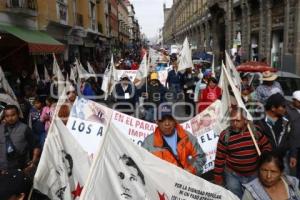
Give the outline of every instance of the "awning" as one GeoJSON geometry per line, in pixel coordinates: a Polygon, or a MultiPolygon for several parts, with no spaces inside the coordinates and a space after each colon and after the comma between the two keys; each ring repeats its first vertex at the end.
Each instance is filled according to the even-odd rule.
{"type": "Polygon", "coordinates": [[[14,26],[1,23],[0,24],[0,30],[1,30],[13,35],[18,38],[28,43],[29,53],[33,54],[50,53],[62,53],[64,50],[64,45],[45,33],[38,31],[30,30],[14,26]]]}

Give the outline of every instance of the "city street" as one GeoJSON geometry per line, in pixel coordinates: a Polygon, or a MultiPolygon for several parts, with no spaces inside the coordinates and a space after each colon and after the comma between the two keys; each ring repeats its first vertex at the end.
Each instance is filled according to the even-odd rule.
{"type": "Polygon", "coordinates": [[[1,0],[0,5],[0,200],[212,200],[300,200],[299,180],[300,174],[300,0],[95,0],[1,0]]]}

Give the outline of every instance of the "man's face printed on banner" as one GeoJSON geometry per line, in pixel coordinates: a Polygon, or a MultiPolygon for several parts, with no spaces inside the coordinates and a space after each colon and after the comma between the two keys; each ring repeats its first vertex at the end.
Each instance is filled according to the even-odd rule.
{"type": "Polygon", "coordinates": [[[145,190],[145,183],[144,176],[139,168],[136,164],[132,159],[132,158],[124,154],[119,158],[120,162],[120,171],[118,172],[118,176],[120,179],[122,190],[121,194],[120,195],[120,200],[126,200],[124,199],[137,200],[146,199],[145,190]]]}

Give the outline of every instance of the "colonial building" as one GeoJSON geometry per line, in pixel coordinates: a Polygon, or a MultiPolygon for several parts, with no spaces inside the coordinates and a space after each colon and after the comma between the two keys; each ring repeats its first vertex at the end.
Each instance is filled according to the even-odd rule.
{"type": "Polygon", "coordinates": [[[243,60],[260,60],[265,59],[269,64],[282,70],[300,74],[300,0],[188,0],[184,1],[174,0],[171,9],[164,6],[165,16],[163,31],[164,44],[181,43],[187,35],[194,47],[196,45],[198,50],[213,51],[219,60],[223,59],[223,53],[225,49],[237,51],[241,56],[243,60]]]}
{"type": "Polygon", "coordinates": [[[135,48],[140,45],[140,40],[141,40],[139,24],[135,16],[135,11],[134,6],[128,1],[130,0],[124,0],[124,2],[127,7],[127,9],[129,13],[128,17],[129,27],[130,41],[131,43],[135,48]]]}
{"type": "Polygon", "coordinates": [[[113,53],[119,53],[118,43],[119,29],[118,12],[118,0],[108,0],[108,8],[109,22],[108,29],[110,40],[110,44],[113,51],[113,53]]]}
{"type": "Polygon", "coordinates": [[[127,8],[126,2],[124,0],[120,0],[118,6],[118,11],[119,29],[119,45],[122,50],[124,50],[129,47],[130,38],[130,34],[129,29],[130,29],[129,20],[129,12],[127,8]]]}

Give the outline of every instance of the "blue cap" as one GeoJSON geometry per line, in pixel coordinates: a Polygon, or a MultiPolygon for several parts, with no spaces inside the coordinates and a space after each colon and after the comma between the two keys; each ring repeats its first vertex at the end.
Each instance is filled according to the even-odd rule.
{"type": "Polygon", "coordinates": [[[158,116],[157,120],[161,121],[162,120],[167,119],[171,119],[175,120],[173,116],[172,115],[172,109],[171,105],[162,105],[164,106],[160,106],[158,112],[158,116]]]}

